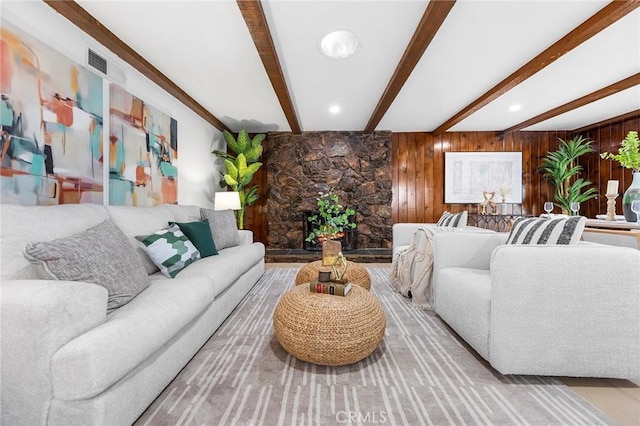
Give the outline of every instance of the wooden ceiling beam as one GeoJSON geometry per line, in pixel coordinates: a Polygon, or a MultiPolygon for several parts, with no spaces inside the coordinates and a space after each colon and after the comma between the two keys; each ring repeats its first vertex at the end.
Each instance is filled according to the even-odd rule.
{"type": "Polygon", "coordinates": [[[455,0],[431,0],[428,5],[409,43],[371,117],[364,130],[365,133],[372,133],[383,117],[405,83],[446,18],[449,13],[455,4],[455,0]]]}
{"type": "Polygon", "coordinates": [[[197,114],[220,131],[231,131],[227,126],[150,63],[103,25],[77,3],[72,0],[43,0],[46,4],[66,18],[105,47],[118,56],[197,114]]]}
{"type": "Polygon", "coordinates": [[[236,2],[241,12],[274,90],[293,133],[300,134],[301,130],[299,123],[287,85],[284,76],[282,69],[261,3],[259,0],[237,0],[236,2]]]}
{"type": "Polygon", "coordinates": [[[610,3],[548,48],[514,72],[487,92],[468,105],[433,131],[433,134],[441,134],[524,81],[598,33],[639,7],[640,1],[636,0],[617,0],[610,3]]]}
{"type": "Polygon", "coordinates": [[[522,122],[505,130],[504,133],[522,129],[557,116],[609,96],[630,88],[640,84],[640,72],[615,83],[567,103],[522,122]]]}

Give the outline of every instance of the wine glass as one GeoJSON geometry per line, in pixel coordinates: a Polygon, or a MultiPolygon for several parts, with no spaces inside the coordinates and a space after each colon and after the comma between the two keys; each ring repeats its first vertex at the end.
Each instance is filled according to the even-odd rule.
{"type": "Polygon", "coordinates": [[[635,213],[636,213],[637,220],[637,224],[640,224],[640,200],[633,200],[631,204],[631,210],[635,213]]]}
{"type": "Polygon", "coordinates": [[[553,202],[547,201],[546,203],[545,201],[543,208],[546,212],[547,213],[547,217],[551,217],[550,215],[553,210],[554,207],[553,202]]]}
{"type": "Polygon", "coordinates": [[[580,203],[578,202],[571,202],[570,205],[570,209],[573,213],[574,217],[575,216],[577,215],[580,208],[580,203]]]}

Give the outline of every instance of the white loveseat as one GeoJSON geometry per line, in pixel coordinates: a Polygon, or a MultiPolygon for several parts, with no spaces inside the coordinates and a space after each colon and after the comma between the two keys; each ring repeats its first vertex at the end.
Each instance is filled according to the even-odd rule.
{"type": "Polygon", "coordinates": [[[172,280],[157,272],[150,274],[151,284],[127,304],[107,314],[107,290],[102,286],[79,282],[28,279],[30,265],[21,252],[26,241],[46,241],[76,234],[109,219],[113,220],[135,244],[133,237],[152,233],[167,226],[169,221],[187,222],[200,220],[200,209],[196,206],[163,206],[148,208],[119,207],[82,204],[46,207],[0,206],[1,285],[0,289],[1,333],[1,410],[0,423],[4,425],[122,425],[131,424],[170,382],[217,329],[264,273],[264,245],[253,242],[251,231],[240,231],[240,245],[219,250],[219,255],[204,258],[189,265],[172,280]]]}
{"type": "Polygon", "coordinates": [[[501,374],[515,374],[636,379],[640,377],[640,250],[582,242],[572,245],[505,245],[508,234],[441,233],[434,236],[434,267],[435,309],[438,315],[501,374]]]}

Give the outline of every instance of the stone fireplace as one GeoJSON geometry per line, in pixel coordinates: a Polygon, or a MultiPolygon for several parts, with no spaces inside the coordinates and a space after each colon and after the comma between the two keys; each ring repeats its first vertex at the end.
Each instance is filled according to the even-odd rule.
{"type": "Polygon", "coordinates": [[[356,210],[355,221],[357,225],[354,244],[358,249],[373,248],[390,248],[392,240],[391,230],[392,224],[391,213],[392,191],[391,168],[391,132],[376,132],[370,135],[359,132],[305,132],[300,135],[278,132],[268,134],[266,156],[267,180],[269,191],[267,199],[268,241],[267,246],[273,249],[299,249],[304,247],[304,211],[316,211],[316,198],[319,191],[326,192],[333,186],[342,204],[356,210]]]}

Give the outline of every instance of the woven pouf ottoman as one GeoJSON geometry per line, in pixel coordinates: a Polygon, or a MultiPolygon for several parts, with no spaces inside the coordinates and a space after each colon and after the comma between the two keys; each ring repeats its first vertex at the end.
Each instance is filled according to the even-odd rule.
{"type": "Polygon", "coordinates": [[[309,286],[300,285],[285,293],[281,298],[274,312],[273,321],[275,336],[283,348],[297,359],[319,365],[334,366],[353,364],[367,357],[376,349],[383,339],[386,326],[386,319],[380,303],[371,293],[360,287],[353,286],[347,296],[337,296],[310,292],[309,286]]]}
{"type": "MultiPolygon", "coordinates": [[[[348,267],[345,276],[348,281],[365,289],[370,290],[371,282],[367,269],[357,263],[348,260],[348,267]]],[[[331,266],[323,266],[321,259],[304,265],[298,272],[294,283],[297,285],[311,282],[318,279],[318,272],[321,270],[331,270],[331,266]]]]}

